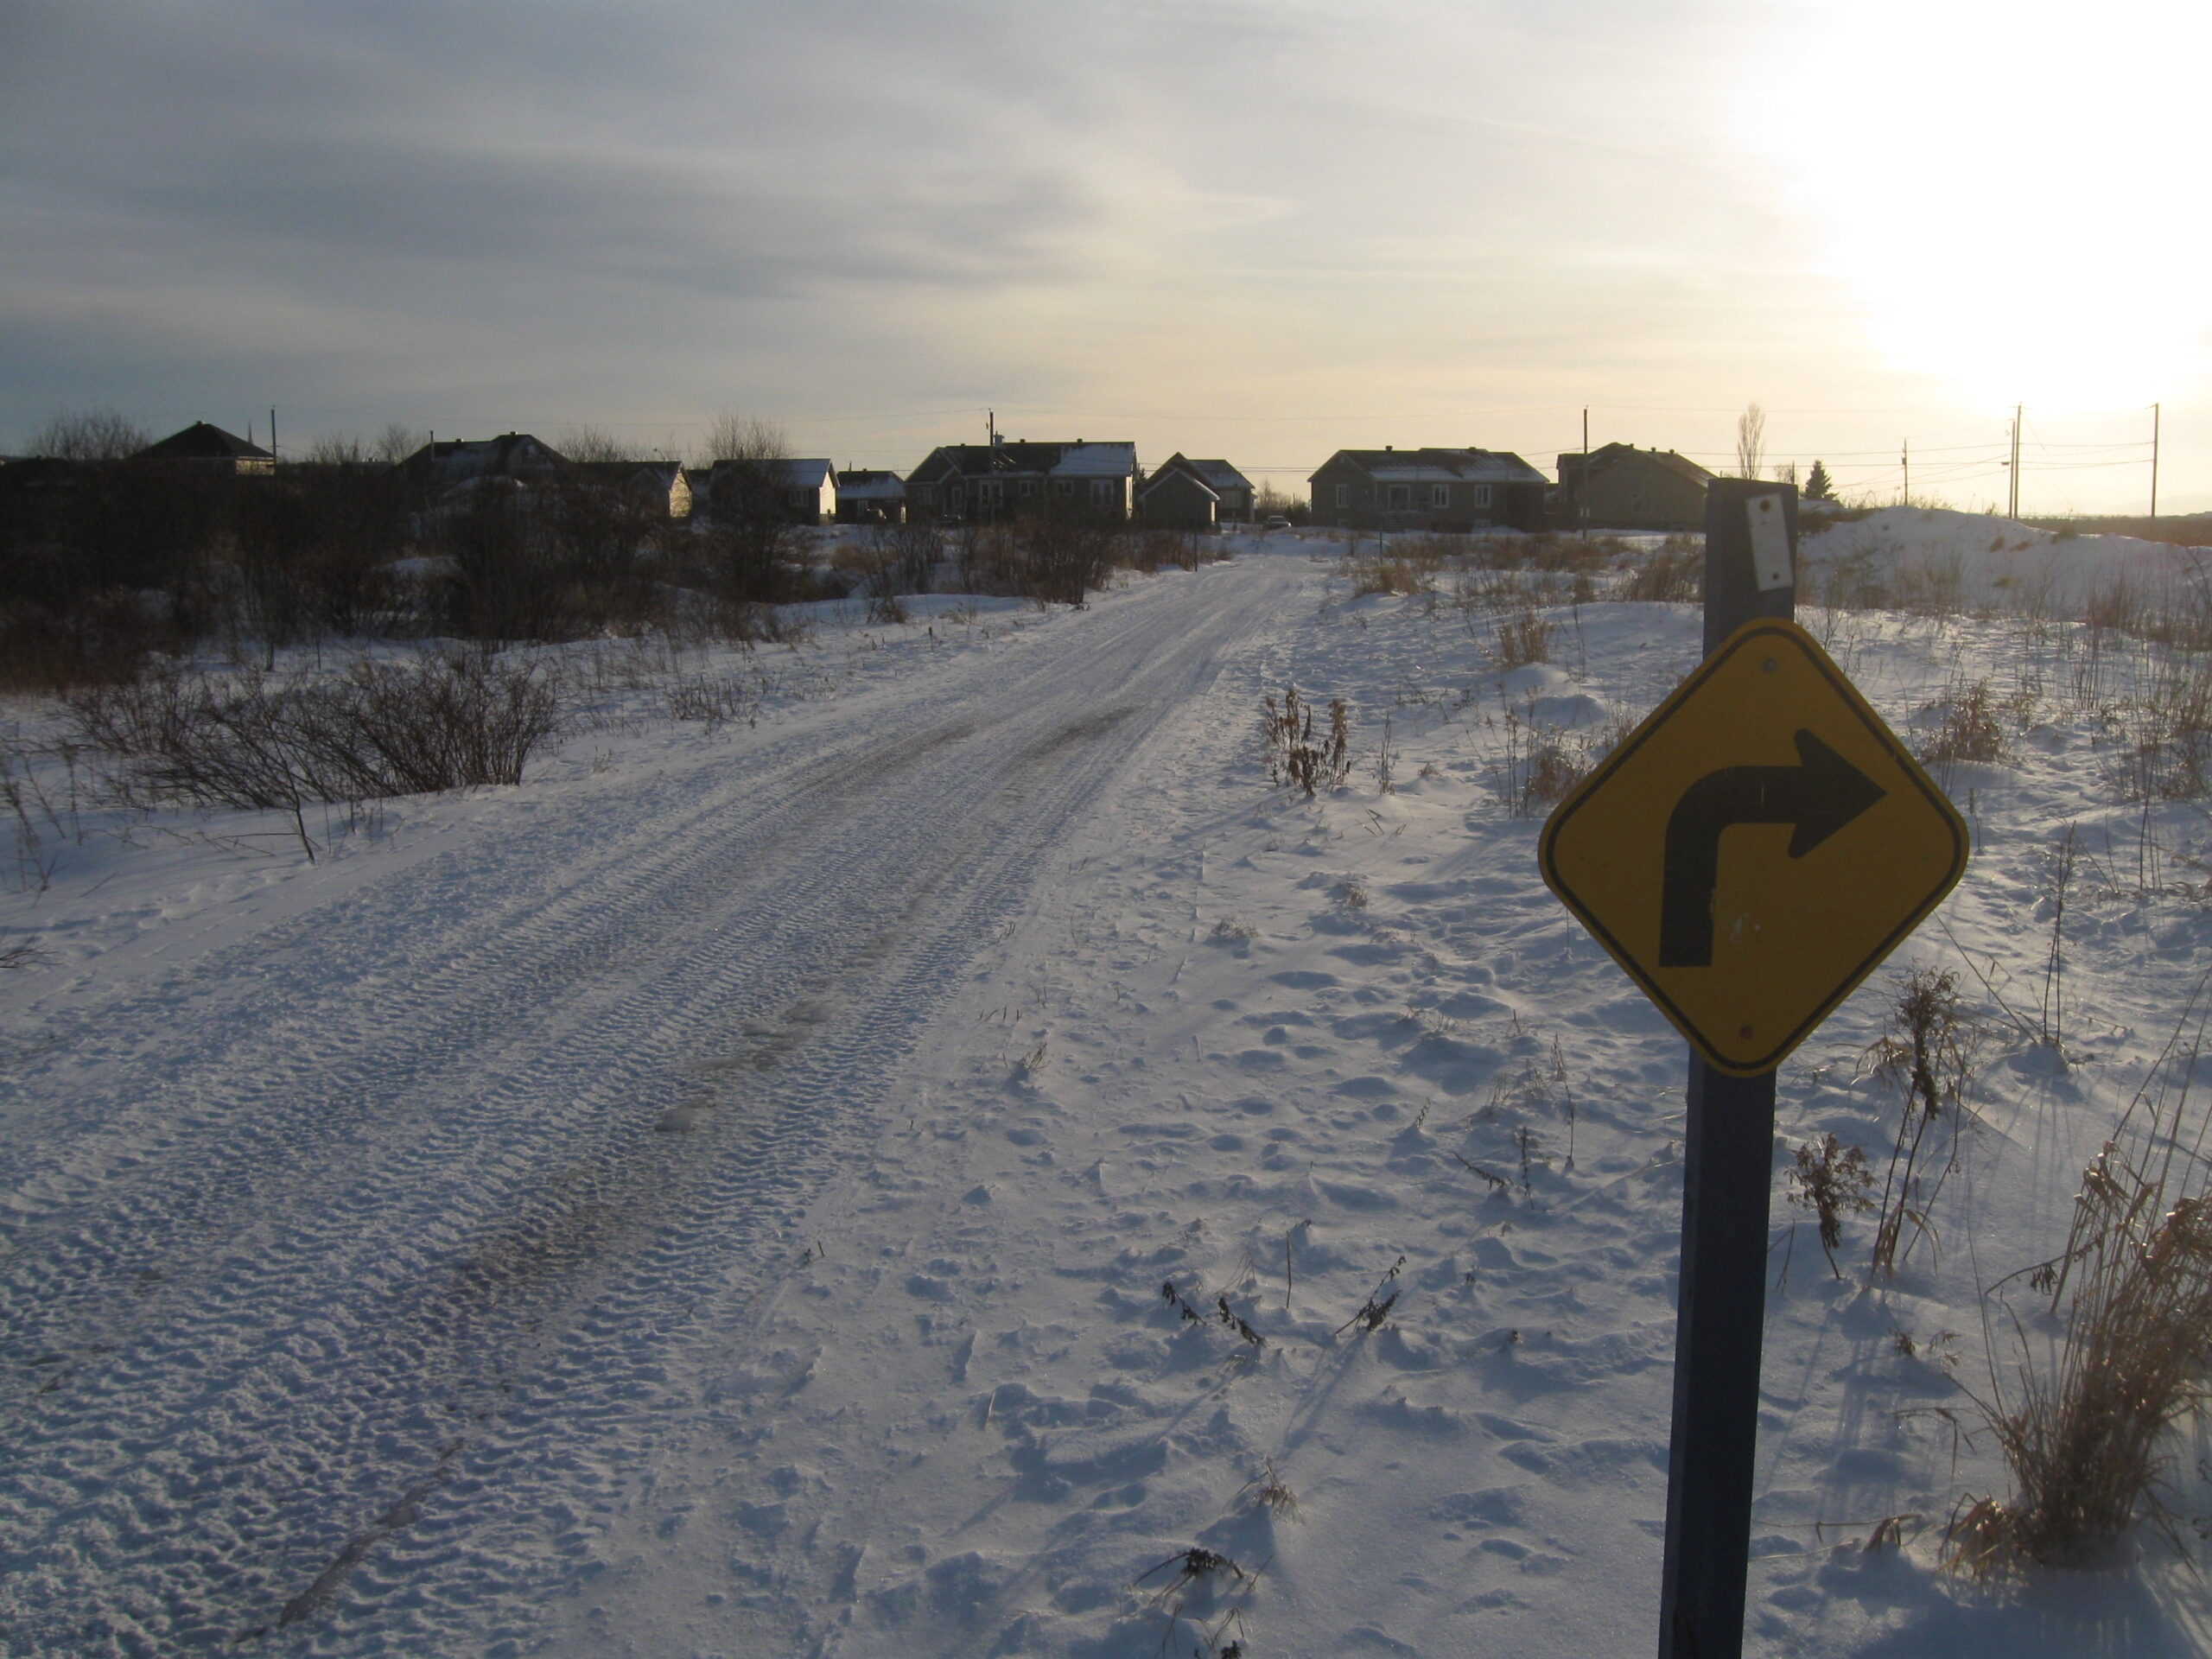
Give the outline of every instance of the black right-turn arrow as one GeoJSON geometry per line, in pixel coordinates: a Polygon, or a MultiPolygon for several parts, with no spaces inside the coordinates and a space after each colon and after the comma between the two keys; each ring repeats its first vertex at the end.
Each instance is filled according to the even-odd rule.
{"type": "Polygon", "coordinates": [[[1802,764],[1796,766],[1739,766],[1722,769],[1700,779],[1685,791],[1669,819],[1665,842],[1659,965],[1663,968],[1711,966],[1713,953],[1714,899],[1720,838],[1725,830],[1737,824],[1787,823],[1794,827],[1788,855],[1801,858],[1882,798],[1887,792],[1810,731],[1801,728],[1794,735],[1802,764]]]}

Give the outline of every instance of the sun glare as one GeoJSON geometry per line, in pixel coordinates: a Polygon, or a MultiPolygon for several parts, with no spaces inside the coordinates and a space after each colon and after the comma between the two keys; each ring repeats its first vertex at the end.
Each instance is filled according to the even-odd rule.
{"type": "Polygon", "coordinates": [[[1901,369],[1941,376],[1967,402],[2118,408],[2173,396],[2205,370],[2212,315],[2211,244],[2193,176],[2204,157],[2196,81],[2212,41],[2212,15],[2197,6],[2126,0],[2090,10],[2033,1],[2002,8],[1959,0],[1868,0],[1846,6],[1824,1],[1786,7],[1775,54],[1745,100],[1754,145],[1782,161],[1822,237],[1827,267],[1860,296],[1870,341],[1901,369]]]}

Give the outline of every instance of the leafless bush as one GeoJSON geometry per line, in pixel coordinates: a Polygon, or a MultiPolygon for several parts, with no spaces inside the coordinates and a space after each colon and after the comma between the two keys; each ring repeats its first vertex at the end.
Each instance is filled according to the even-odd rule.
{"type": "Polygon", "coordinates": [[[1209,555],[1202,546],[1199,534],[1194,531],[1157,529],[1147,531],[1135,539],[1127,557],[1131,567],[1149,575],[1166,567],[1188,571],[1196,570],[1209,555]]]}
{"type": "Polygon", "coordinates": [[[2016,1392],[2008,1399],[1993,1355],[1987,1395],[1976,1400],[2007,1462],[2017,1490],[2011,1500],[1967,1497],[1955,1513],[1946,1538],[1948,1564],[1980,1578],[2037,1565],[2078,1565],[2121,1535],[2145,1511],[2163,1519],[2157,1492],[2167,1464],[2164,1439],[2177,1422],[2202,1406],[2212,1355],[2212,1197],[2201,1148],[2208,1129],[2206,1109],[2190,1100],[2206,1028],[2202,982],[2158,1064],[2082,1180],[2064,1251],[2026,1274],[2063,1330],[2049,1368],[2036,1364],[2024,1326],[2012,1321],[2019,1354],[2016,1392]]]}
{"type": "Polygon", "coordinates": [[[0,689],[55,692],[73,686],[123,683],[137,678],[157,652],[186,643],[164,616],[150,609],[137,593],[116,588],[56,605],[22,601],[0,607],[0,689]]]}
{"type": "Polygon", "coordinates": [[[1499,754],[1487,765],[1493,783],[1512,818],[1537,817],[1556,804],[1587,774],[1592,762],[1593,739],[1590,734],[1541,724],[1522,710],[1509,708],[1497,726],[1502,741],[1499,754]]]}
{"type": "Polygon", "coordinates": [[[1936,1234],[1930,1217],[1936,1198],[1955,1162],[1977,1033],[1961,1005],[1954,973],[1922,967],[1910,972],[1892,1007],[1890,1030],[1866,1051],[1866,1058],[1882,1076],[1904,1084],[1905,1100],[1879,1203],[1872,1264],[1875,1273],[1893,1276],[1899,1259],[1923,1236],[1934,1243],[1936,1234]],[[1941,1165],[1929,1174],[1940,1147],[1941,1165]]]}
{"type": "Polygon", "coordinates": [[[1262,734],[1267,746],[1271,782],[1301,788],[1310,799],[1322,787],[1340,788],[1350,772],[1349,710],[1343,700],[1332,700],[1329,705],[1329,726],[1325,737],[1315,741],[1312,704],[1291,684],[1279,705],[1273,695],[1263,697],[1262,734]]]}
{"type": "Polygon", "coordinates": [[[1449,556],[1439,537],[1410,538],[1393,544],[1378,537],[1371,551],[1363,551],[1356,536],[1342,561],[1342,573],[1350,579],[1355,598],[1374,594],[1414,594],[1433,591],[1437,575],[1449,556]]]}
{"type": "Polygon", "coordinates": [[[1702,598],[1703,550],[1699,543],[1688,537],[1670,536],[1660,548],[1630,564],[1624,575],[1612,586],[1608,597],[1620,601],[1649,602],[1694,602],[1702,598]]]}
{"type": "Polygon", "coordinates": [[[1591,577],[1620,562],[1629,545],[1615,537],[1602,535],[1586,536],[1549,529],[1529,534],[1496,534],[1471,538],[1466,550],[1466,561],[1476,567],[1497,569],[1516,569],[1591,577]]]}
{"type": "Polygon", "coordinates": [[[1845,1147],[1832,1132],[1815,1141],[1804,1141],[1795,1149],[1793,1166],[1789,1173],[1792,1201],[1815,1212],[1820,1240],[1835,1277],[1842,1278],[1834,1254],[1841,1243],[1841,1222],[1846,1214],[1863,1212],[1874,1204],[1867,1193],[1872,1179],[1862,1151],[1857,1147],[1845,1147]]]}
{"type": "Polygon", "coordinates": [[[296,810],[304,802],[338,802],[518,782],[529,754],[556,732],[561,717],[556,693],[543,674],[527,667],[501,667],[482,654],[467,653],[402,665],[363,664],[338,679],[283,685],[253,671],[225,680],[175,672],[149,677],[134,685],[84,690],[67,699],[77,740],[109,761],[116,790],[126,800],[296,810]]]}
{"type": "Polygon", "coordinates": [[[1922,713],[1936,716],[1936,723],[1915,744],[1920,758],[1948,781],[1949,769],[1961,762],[1995,763],[2005,758],[2005,735],[2003,705],[1986,677],[1971,682],[1955,681],[1943,697],[1928,705],[1922,713]]]}
{"type": "Polygon", "coordinates": [[[1046,603],[1064,603],[1081,608],[1089,593],[1104,586],[1118,551],[1116,533],[1107,524],[1088,514],[1071,512],[1048,514],[1023,522],[1020,540],[1025,552],[1026,596],[1046,603]]]}
{"type": "Polygon", "coordinates": [[[667,687],[664,698],[670,717],[675,721],[703,722],[712,730],[734,720],[752,720],[760,702],[759,683],[753,677],[734,673],[679,679],[667,687]]]}
{"type": "Polygon", "coordinates": [[[1493,667],[1502,670],[1548,662],[1553,624],[1534,604],[1525,604],[1517,610],[1500,617],[1496,624],[1491,655],[1493,667]]]}
{"type": "Polygon", "coordinates": [[[2152,652],[2139,677],[2137,694],[2123,700],[2113,709],[2121,740],[2110,769],[2112,781],[2124,798],[2139,802],[2200,798],[2212,791],[2212,661],[2196,654],[2167,649],[2152,652]]]}
{"type": "Polygon", "coordinates": [[[43,424],[31,438],[29,453],[38,456],[82,461],[111,461],[124,460],[146,448],[152,441],[147,431],[112,408],[57,414],[43,424]]]}
{"type": "Polygon", "coordinates": [[[1058,511],[1035,517],[966,526],[961,532],[956,553],[962,586],[966,592],[1027,598],[1042,604],[1058,602],[1081,607],[1090,592],[1103,587],[1122,553],[1122,537],[1112,524],[1084,511],[1058,511]]]}

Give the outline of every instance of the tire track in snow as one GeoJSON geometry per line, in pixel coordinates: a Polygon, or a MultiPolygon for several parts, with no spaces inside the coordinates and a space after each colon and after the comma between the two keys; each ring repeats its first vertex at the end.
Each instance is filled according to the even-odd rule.
{"type": "Polygon", "coordinates": [[[0,1621],[95,1654],[226,1645],[319,1585],[339,1624],[299,1630],[338,1651],[379,1630],[410,1644],[489,1638],[482,1621],[572,1547],[545,1517],[602,1499],[651,1442],[641,1418],[670,1346],[703,1302],[765,1281],[806,1197],[861,1140],[932,1001],[1125,753],[1266,600],[1269,572],[1252,567],[1116,607],[959,700],[921,729],[857,741],[837,760],[731,782],[646,823],[488,918],[462,903],[463,855],[402,894],[372,891],[200,964],[196,1026],[178,1033],[174,986],[102,1013],[141,1055],[79,1080],[65,1057],[35,1069],[54,1122],[102,1109],[119,1076],[145,1097],[120,1129],[10,1155],[0,1344],[40,1392],[17,1394],[1,1480],[0,1621]],[[290,986],[263,977],[257,1007],[220,984],[270,948],[303,957],[290,986]],[[333,957],[397,938],[449,911],[397,975],[333,957]],[[435,1494],[394,1504],[450,1459],[435,1494]],[[400,1508],[418,1518],[359,1542],[400,1508]],[[351,1588],[324,1576],[350,1560],[351,1588]]]}

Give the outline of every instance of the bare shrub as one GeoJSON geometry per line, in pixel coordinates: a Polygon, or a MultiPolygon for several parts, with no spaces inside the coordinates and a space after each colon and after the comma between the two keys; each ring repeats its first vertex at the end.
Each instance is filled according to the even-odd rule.
{"type": "Polygon", "coordinates": [[[2005,737],[2002,704],[1986,677],[1971,682],[1955,682],[1943,697],[1926,706],[1922,713],[1936,715],[1936,724],[1915,745],[1920,758],[1948,781],[1948,769],[1961,762],[1995,763],[2005,760],[2005,737]]]}
{"type": "Polygon", "coordinates": [[[664,703],[671,719],[679,721],[704,723],[712,731],[734,720],[753,720],[760,702],[760,689],[755,678],[737,673],[678,679],[665,689],[664,703]]]}
{"type": "Polygon", "coordinates": [[[1377,594],[1411,595],[1432,592],[1445,556],[1435,545],[1435,537],[1389,544],[1379,537],[1372,552],[1362,552],[1356,538],[1342,562],[1342,573],[1351,580],[1354,598],[1377,594]]]}
{"type": "Polygon", "coordinates": [[[1068,512],[1051,513],[1023,523],[1020,539],[1026,555],[1024,596],[1047,603],[1064,603],[1080,608],[1086,601],[1088,593],[1104,586],[1117,550],[1117,538],[1109,525],[1086,513],[1068,512]]]}
{"type": "Polygon", "coordinates": [[[1500,728],[1502,741],[1499,755],[1487,765],[1494,786],[1505,804],[1510,817],[1534,817],[1550,810],[1587,775],[1592,764],[1593,742],[1589,734],[1540,724],[1522,710],[1508,708],[1500,728]]]}
{"type": "Polygon", "coordinates": [[[2082,1182],[2064,1252],[2027,1272],[2028,1284],[2046,1294],[2064,1333],[2048,1370],[2037,1366],[2017,1317],[2017,1390],[2009,1401],[1993,1355],[1987,1395],[1975,1399],[2005,1457],[2017,1490],[2009,1500],[1967,1496],[1955,1513],[1946,1537],[1947,1565],[1980,1578],[2033,1565],[2079,1565],[2116,1540],[2145,1512],[2163,1520],[2157,1491],[2169,1460],[2164,1448],[2169,1431],[2202,1404],[2212,1355],[2212,1198],[2202,1147],[2209,1127],[2205,1108],[2190,1100],[2206,1028],[2202,982],[2165,1052],[2082,1182]]]}
{"type": "Polygon", "coordinates": [[[1341,698],[1330,702],[1327,735],[1316,741],[1313,707],[1294,685],[1288,686],[1280,704],[1271,694],[1263,697],[1262,735],[1267,747],[1270,779],[1275,785],[1300,787],[1310,799],[1321,787],[1339,788],[1350,773],[1349,710],[1341,698]]]}
{"type": "Polygon", "coordinates": [[[2111,766],[2112,780],[2124,798],[2138,802],[2200,798],[2212,791],[2212,662],[2197,655],[2169,651],[2156,652],[2135,696],[2123,701],[2114,710],[2122,739],[2111,766]]]}
{"type": "Polygon", "coordinates": [[[1524,604],[1518,610],[1501,617],[1496,626],[1491,654],[1493,665],[1500,670],[1548,662],[1553,624],[1534,604],[1524,604]]]}
{"type": "Polygon", "coordinates": [[[1295,1494],[1278,1471],[1273,1458],[1263,1458],[1260,1471],[1240,1490],[1232,1502],[1247,1499],[1253,1509],[1263,1509],[1276,1516],[1294,1518],[1298,1516],[1299,1503],[1295,1494]]]}
{"type": "Polygon", "coordinates": [[[785,497],[790,445],[784,429],[774,423],[725,411],[715,419],[706,441],[710,480],[704,533],[717,584],[729,599],[738,603],[773,604],[789,597],[790,573],[786,567],[794,526],[785,497]]]}
{"type": "Polygon", "coordinates": [[[81,461],[111,461],[124,460],[147,448],[152,440],[145,430],[120,412],[111,408],[57,414],[44,423],[31,438],[29,453],[37,456],[81,461]]]}
{"type": "Polygon", "coordinates": [[[1872,1179],[1861,1150],[1856,1147],[1845,1147],[1833,1133],[1802,1143],[1795,1149],[1793,1165],[1789,1173],[1792,1202],[1816,1212],[1819,1237],[1835,1278],[1842,1277],[1834,1253],[1841,1243],[1841,1220],[1846,1214],[1860,1213],[1873,1206],[1868,1192],[1872,1179]]]}
{"type": "Polygon", "coordinates": [[[1963,1009],[1953,972],[1921,967],[1910,972],[1892,1006],[1890,1030],[1866,1051],[1866,1058],[1881,1076],[1905,1085],[1905,1101],[1880,1198],[1872,1265],[1874,1272],[1893,1277],[1898,1260],[1921,1238],[1936,1236],[1929,1217],[1936,1195],[1954,1165],[1967,1088],[1971,1078],[1975,1029],[1963,1009]],[[1947,1126],[1932,1142],[1929,1136],[1940,1122],[1947,1126]],[[1940,1146],[1942,1160],[1929,1177],[1940,1146]]]}
{"type": "Polygon", "coordinates": [[[1193,572],[1205,559],[1198,531],[1153,529],[1136,538],[1128,557],[1131,567],[1148,575],[1167,567],[1193,572]]]}
{"type": "Polygon", "coordinates": [[[57,691],[77,686],[125,683],[137,678],[157,652],[181,643],[175,630],[132,591],[116,589],[81,596],[61,606],[18,601],[0,607],[0,690],[57,691]]]}
{"type": "Polygon", "coordinates": [[[126,800],[294,810],[303,802],[337,802],[519,782],[528,756],[559,728],[558,696],[544,675],[527,667],[501,667],[482,654],[467,653],[404,665],[363,664],[339,679],[279,686],[254,671],[226,681],[175,672],[150,677],[134,685],[82,690],[67,700],[77,740],[111,762],[117,791],[126,800]]]}
{"type": "Polygon", "coordinates": [[[1690,537],[1671,537],[1658,549],[1630,564],[1610,591],[1609,597],[1621,601],[1647,602],[1692,602],[1702,599],[1703,548],[1690,537]]]}

